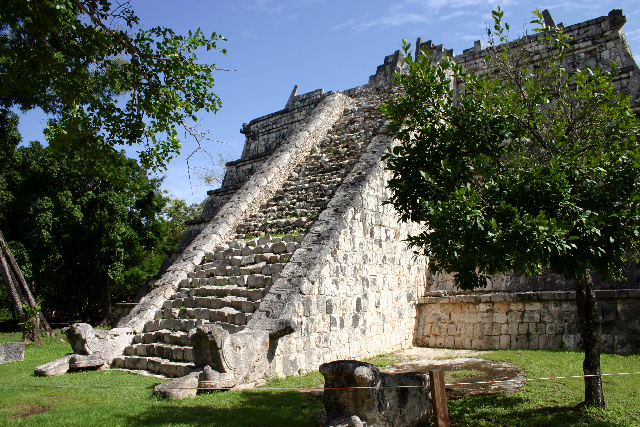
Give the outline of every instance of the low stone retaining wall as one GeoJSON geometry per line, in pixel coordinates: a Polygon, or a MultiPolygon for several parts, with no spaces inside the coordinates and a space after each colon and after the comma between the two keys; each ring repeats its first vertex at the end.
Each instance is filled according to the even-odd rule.
{"type": "MultiPolygon", "coordinates": [[[[524,293],[463,294],[447,296],[430,296],[419,298],[418,317],[415,339],[416,345],[435,347],[478,349],[533,349],[576,350],[581,346],[580,329],[576,313],[575,292],[528,292],[524,293]]],[[[640,289],[596,291],[599,312],[602,318],[603,352],[626,353],[640,351],[640,289]]]]}

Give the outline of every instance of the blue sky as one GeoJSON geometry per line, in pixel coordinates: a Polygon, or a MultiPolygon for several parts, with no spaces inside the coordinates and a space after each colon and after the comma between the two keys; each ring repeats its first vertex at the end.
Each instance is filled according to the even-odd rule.
{"type": "MultiPolygon", "coordinates": [[[[216,114],[202,115],[200,130],[209,130],[211,138],[225,143],[209,142],[206,147],[210,154],[220,153],[231,160],[239,158],[245,138],[239,133],[242,123],[284,108],[293,87],[299,85],[299,94],[323,88],[327,91],[345,90],[366,83],[386,56],[401,48],[401,38],[406,38],[413,44],[418,36],[442,45],[458,54],[483,37],[487,23],[492,22],[490,11],[499,4],[505,12],[504,20],[511,25],[512,35],[521,34],[526,23],[530,21],[532,8],[549,9],[556,22],[570,25],[607,14],[611,9],[622,8],[627,18],[627,24],[623,27],[636,60],[640,58],[640,2],[636,0],[596,1],[532,2],[512,0],[500,2],[480,0],[405,0],[401,1],[361,0],[181,0],[132,0],[131,4],[140,18],[142,27],[166,26],[181,34],[200,27],[205,33],[218,32],[229,40],[221,45],[229,51],[227,55],[204,51],[198,56],[201,61],[237,71],[217,71],[214,91],[222,100],[222,109],[216,114]]],[[[182,155],[170,162],[163,185],[175,196],[191,202],[204,200],[208,188],[189,183],[186,159],[195,148],[195,143],[188,139],[183,142],[182,155]]],[[[46,119],[37,111],[22,116],[20,129],[24,141],[43,140],[42,132],[46,119]]],[[[196,154],[192,159],[192,165],[207,167],[207,157],[196,154]]],[[[136,156],[135,148],[127,150],[130,155],[136,156]]]]}

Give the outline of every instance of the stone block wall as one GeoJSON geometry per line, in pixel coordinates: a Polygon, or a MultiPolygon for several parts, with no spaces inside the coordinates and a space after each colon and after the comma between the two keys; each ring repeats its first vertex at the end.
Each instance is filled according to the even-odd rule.
{"type": "MultiPolygon", "coordinates": [[[[420,298],[418,308],[418,323],[416,333],[416,344],[431,347],[479,349],[532,349],[577,350],[581,348],[580,329],[576,313],[575,292],[559,292],[500,293],[466,294],[439,297],[431,296],[420,298]]],[[[598,290],[596,294],[600,314],[602,318],[603,351],[621,353],[640,352],[640,290],[598,290]]]]}
{"type": "Polygon", "coordinates": [[[227,163],[227,171],[221,188],[242,185],[257,169],[264,160],[272,153],[291,135],[298,130],[302,121],[312,112],[319,102],[333,93],[320,89],[315,91],[300,95],[293,95],[290,101],[285,109],[253,120],[247,124],[243,125],[241,132],[246,135],[246,139],[241,159],[227,163]]]}
{"type": "Polygon", "coordinates": [[[422,257],[415,259],[403,240],[412,232],[417,232],[417,225],[401,222],[392,206],[383,204],[389,195],[386,183],[390,176],[384,169],[380,157],[392,142],[389,138],[380,136],[374,139],[359,162],[309,232],[302,244],[276,282],[249,324],[248,329],[268,328],[268,322],[291,318],[296,326],[294,333],[280,339],[271,366],[274,375],[284,375],[303,370],[316,370],[319,364],[334,360],[365,357],[412,346],[416,324],[417,302],[425,288],[426,262],[422,257]],[[281,301],[290,301],[290,308],[277,308],[281,301]]]}
{"type": "MultiPolygon", "coordinates": [[[[640,70],[635,62],[622,27],[626,22],[626,18],[619,9],[614,9],[608,15],[565,27],[563,32],[572,38],[566,57],[565,65],[570,73],[586,67],[594,68],[598,65],[605,70],[609,70],[612,62],[616,63],[619,72],[613,80],[619,91],[630,96],[632,106],[640,112],[640,70]]],[[[467,71],[482,74],[485,69],[485,60],[487,53],[483,48],[481,41],[476,41],[473,48],[465,49],[461,55],[455,55],[453,51],[445,49],[442,45],[434,46],[431,41],[423,42],[418,38],[416,51],[420,51],[422,46],[428,47],[436,61],[445,56],[453,57],[457,63],[463,65],[467,71]]],[[[531,62],[534,63],[551,54],[544,34],[539,34],[524,37],[527,51],[532,52],[531,62]]],[[[547,25],[556,26],[551,20],[547,25]]],[[[458,89],[457,84],[453,86],[458,89]]]]}
{"type": "MultiPolygon", "coordinates": [[[[476,288],[477,291],[510,292],[569,291],[576,291],[573,281],[564,279],[564,277],[546,269],[541,275],[533,277],[524,277],[512,271],[490,277],[486,288],[476,288]]],[[[625,280],[615,281],[603,281],[599,276],[592,274],[595,289],[603,290],[620,289],[640,289],[640,267],[634,262],[629,262],[624,273],[625,280]]],[[[427,273],[427,293],[444,295],[458,292],[454,282],[454,274],[441,273],[435,274],[427,273]]]]}

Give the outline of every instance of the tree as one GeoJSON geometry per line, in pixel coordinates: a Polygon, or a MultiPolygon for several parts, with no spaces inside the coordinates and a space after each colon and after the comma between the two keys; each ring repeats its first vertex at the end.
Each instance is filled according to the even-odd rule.
{"type": "Polygon", "coordinates": [[[177,126],[191,119],[196,120],[195,113],[200,110],[216,112],[222,103],[211,90],[214,84],[213,72],[217,66],[198,63],[195,52],[198,48],[217,49],[217,43],[226,39],[214,32],[207,38],[199,28],[185,36],[176,35],[171,29],[162,27],[133,31],[140,21],[126,1],[115,6],[108,0],[7,0],[0,3],[0,105],[6,109],[16,107],[23,111],[39,106],[53,117],[48,126],[48,139],[52,146],[64,146],[88,136],[86,142],[107,151],[117,144],[144,144],[139,156],[143,166],[162,169],[180,149],[177,126]]]}
{"type": "MultiPolygon", "coordinates": [[[[199,29],[184,36],[176,35],[170,28],[158,27],[147,30],[136,30],[139,20],[127,1],[113,5],[109,0],[9,0],[0,3],[0,104],[3,126],[16,120],[9,109],[29,110],[38,106],[52,116],[47,127],[48,148],[36,144],[17,152],[14,165],[5,160],[14,155],[16,130],[0,135],[0,206],[14,211],[0,214],[17,222],[4,222],[9,241],[28,278],[45,281],[39,288],[53,292],[61,289],[50,281],[55,277],[67,284],[78,283],[83,277],[64,275],[78,272],[77,265],[85,265],[88,272],[99,272],[93,283],[100,283],[103,316],[110,318],[111,286],[124,286],[127,271],[130,278],[144,273],[126,269],[128,262],[146,252],[142,248],[156,237],[150,230],[156,225],[157,191],[145,191],[154,186],[138,166],[127,162],[113,147],[119,144],[141,144],[140,159],[144,168],[161,169],[180,149],[177,127],[181,125],[188,131],[196,127],[187,124],[187,120],[196,120],[196,111],[217,111],[222,103],[212,91],[216,66],[198,63],[195,51],[200,48],[219,50],[216,43],[226,40],[215,32],[208,37],[199,29]],[[82,246],[64,248],[76,253],[72,255],[54,244],[93,244],[103,252],[82,251],[82,246]],[[42,238],[43,248],[50,244],[51,253],[40,252],[34,237],[42,238]],[[23,197],[13,185],[21,184],[34,191],[23,197]],[[47,187],[53,193],[45,195],[37,190],[47,187]],[[47,275],[56,262],[60,262],[53,275],[47,275]],[[79,152],[84,156],[85,165],[80,165],[79,152]],[[11,217],[14,212],[23,212],[25,216],[11,217]],[[76,268],[68,264],[70,258],[77,263],[76,268]],[[38,177],[59,182],[36,181],[38,177]],[[28,160],[42,160],[42,166],[28,160]],[[81,233],[75,233],[74,226],[80,226],[81,233]],[[3,165],[11,166],[11,171],[5,171],[3,165]],[[18,164],[27,169],[15,169],[18,164]]],[[[76,299],[83,304],[74,311],[94,314],[89,294],[76,299]]],[[[74,294],[59,292],[60,297],[74,294]]]]}
{"type": "Polygon", "coordinates": [[[630,99],[614,90],[609,70],[586,68],[571,74],[562,66],[569,39],[559,28],[546,27],[538,10],[532,22],[538,24],[552,54],[534,63],[526,40],[507,41],[508,25],[502,25],[503,11],[493,11],[495,26],[489,33],[487,69],[481,76],[467,72],[448,57],[436,65],[426,50],[413,62],[409,45],[404,41],[407,71],[394,79],[406,92],[382,106],[391,123],[388,130],[401,141],[385,157],[393,176],[388,184],[392,191],[391,201],[404,219],[426,224],[423,232],[408,239],[410,244],[430,259],[430,270],[454,273],[456,284],[464,290],[486,285],[488,276],[513,269],[526,276],[538,275],[545,267],[575,282],[577,310],[585,353],[584,367],[586,404],[605,407],[600,375],[600,322],[590,270],[605,279],[621,277],[626,260],[637,260],[640,231],[640,149],[636,141],[640,126],[630,107],[630,99]],[[464,88],[459,95],[453,92],[452,79],[464,88]]]}
{"type": "MultiPolygon", "coordinates": [[[[7,294],[12,303],[13,311],[23,331],[23,341],[27,342],[31,341],[40,342],[40,327],[44,328],[50,336],[55,334],[41,312],[40,305],[35,299],[10,249],[7,244],[0,230],[0,277],[5,286],[7,294]]],[[[17,130],[18,119],[16,114],[6,110],[0,109],[0,177],[4,175],[13,157],[13,152],[20,141],[20,136],[17,130]]],[[[0,179],[0,207],[2,204],[4,192],[4,182],[0,179]]]]}
{"type": "Polygon", "coordinates": [[[101,163],[91,160],[94,154],[90,145],[84,141],[73,142],[67,151],[42,146],[37,142],[15,149],[12,160],[0,176],[0,227],[33,290],[43,301],[43,308],[49,310],[62,310],[97,323],[109,323],[112,315],[112,299],[129,299],[148,275],[156,272],[164,256],[161,245],[167,233],[167,225],[161,214],[167,202],[160,189],[161,180],[149,178],[146,171],[123,153],[113,153],[101,163]]]}

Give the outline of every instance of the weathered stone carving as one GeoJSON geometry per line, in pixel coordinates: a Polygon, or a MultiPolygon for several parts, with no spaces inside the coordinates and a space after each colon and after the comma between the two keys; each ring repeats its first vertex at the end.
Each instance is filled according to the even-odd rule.
{"type": "Polygon", "coordinates": [[[325,379],[325,388],[323,398],[325,412],[318,413],[316,420],[318,427],[340,427],[364,425],[371,427],[412,427],[426,423],[431,412],[428,375],[422,373],[386,374],[380,372],[376,366],[363,362],[351,360],[341,360],[320,365],[320,371],[325,379]]]}
{"type": "Polygon", "coordinates": [[[69,371],[69,362],[71,358],[75,354],[71,353],[40,366],[36,367],[34,371],[36,376],[51,376],[62,375],[69,371]]]}
{"type": "Polygon", "coordinates": [[[160,384],[154,388],[154,393],[168,399],[177,400],[189,397],[195,397],[197,394],[199,378],[200,372],[192,372],[192,373],[176,379],[172,381],[160,384]]]}
{"type": "Polygon", "coordinates": [[[242,331],[231,335],[219,325],[207,324],[193,330],[188,334],[193,346],[193,357],[196,368],[201,367],[205,369],[201,381],[209,381],[210,388],[216,387],[212,382],[216,380],[222,381],[217,387],[222,388],[232,387],[237,384],[254,382],[265,377],[269,369],[267,357],[270,341],[268,331],[258,330],[242,331]],[[214,375],[213,371],[219,374],[231,374],[233,380],[228,376],[214,375]]]}
{"type": "Polygon", "coordinates": [[[46,364],[35,368],[35,374],[41,376],[62,375],[70,369],[86,369],[108,367],[115,357],[121,355],[125,347],[131,343],[134,335],[133,330],[129,328],[114,328],[110,330],[98,330],[85,323],[76,323],[62,330],[67,336],[72,348],[76,354],[68,355],[46,364]]]}

